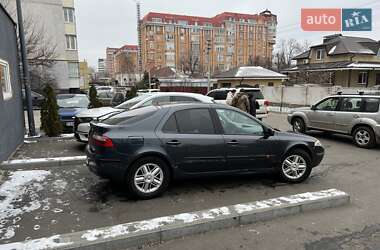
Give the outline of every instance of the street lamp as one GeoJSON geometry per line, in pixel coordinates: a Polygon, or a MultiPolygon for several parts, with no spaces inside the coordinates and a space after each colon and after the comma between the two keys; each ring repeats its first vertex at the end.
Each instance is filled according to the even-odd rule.
{"type": "Polygon", "coordinates": [[[23,81],[25,89],[25,94],[27,110],[28,118],[29,136],[36,136],[34,117],[32,105],[31,93],[30,80],[30,74],[29,74],[27,58],[26,52],[25,37],[23,23],[22,9],[20,0],[16,0],[17,13],[18,21],[19,34],[21,54],[22,61],[23,77],[23,81]]]}

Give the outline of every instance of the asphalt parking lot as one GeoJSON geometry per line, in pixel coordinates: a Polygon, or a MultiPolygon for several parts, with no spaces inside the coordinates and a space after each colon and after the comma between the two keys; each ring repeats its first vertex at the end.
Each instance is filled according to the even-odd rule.
{"type": "MultiPolygon", "coordinates": [[[[321,133],[312,133],[312,135],[320,139],[326,148],[326,156],[320,167],[314,169],[310,178],[302,184],[292,185],[282,183],[270,175],[237,176],[218,178],[206,178],[175,182],[162,197],[145,201],[137,201],[130,198],[121,187],[100,179],[93,175],[83,166],[65,166],[48,169],[44,168],[35,168],[43,171],[45,178],[29,188],[27,195],[38,201],[41,206],[33,206],[30,199],[24,198],[18,205],[25,212],[9,216],[1,221],[0,234],[0,244],[94,228],[161,216],[210,208],[304,192],[335,188],[348,192],[351,196],[351,204],[344,207],[313,212],[295,216],[277,219],[273,221],[197,235],[151,247],[151,249],[298,249],[357,249],[376,248],[376,242],[380,242],[380,216],[379,218],[380,205],[378,201],[380,186],[379,180],[380,174],[380,148],[369,150],[356,148],[349,137],[328,135],[321,133]]],[[[285,115],[272,114],[266,122],[274,127],[289,131],[285,115]]]]}

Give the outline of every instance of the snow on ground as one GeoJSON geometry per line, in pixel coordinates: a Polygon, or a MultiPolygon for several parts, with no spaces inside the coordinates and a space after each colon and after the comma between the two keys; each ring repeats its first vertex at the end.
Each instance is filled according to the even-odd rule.
{"type": "Polygon", "coordinates": [[[33,250],[52,249],[66,246],[74,244],[72,243],[74,242],[61,242],[61,238],[60,235],[55,235],[53,236],[48,238],[44,238],[22,242],[17,242],[9,244],[4,245],[0,245],[0,250],[7,250],[11,249],[18,250],[22,250],[29,249],[33,250]]]}
{"type": "Polygon", "coordinates": [[[21,220],[21,216],[25,213],[29,213],[42,207],[44,202],[38,200],[39,197],[37,192],[41,191],[44,188],[41,184],[50,173],[50,171],[40,170],[33,170],[29,171],[18,171],[14,172],[9,176],[9,180],[5,181],[0,187],[0,240],[11,239],[15,234],[15,229],[19,227],[17,223],[21,220]],[[26,195],[28,197],[24,199],[26,195]]]}

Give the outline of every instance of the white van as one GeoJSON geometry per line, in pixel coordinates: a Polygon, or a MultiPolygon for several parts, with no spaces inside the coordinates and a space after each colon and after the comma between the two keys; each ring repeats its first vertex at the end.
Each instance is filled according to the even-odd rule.
{"type": "Polygon", "coordinates": [[[245,88],[225,88],[215,89],[211,91],[207,94],[207,96],[212,97],[216,103],[226,104],[227,95],[230,90],[236,89],[236,93],[237,93],[243,90],[248,94],[250,94],[254,95],[256,99],[260,106],[260,107],[256,112],[256,117],[259,119],[267,118],[268,116],[268,109],[269,103],[264,97],[262,93],[260,88],[247,88],[243,87],[245,88]]]}

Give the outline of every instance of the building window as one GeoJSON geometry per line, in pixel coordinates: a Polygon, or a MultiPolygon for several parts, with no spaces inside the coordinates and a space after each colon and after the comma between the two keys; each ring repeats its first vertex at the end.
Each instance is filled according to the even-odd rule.
{"type": "Polygon", "coordinates": [[[4,100],[8,100],[8,99],[12,98],[12,89],[10,77],[9,65],[7,62],[0,59],[0,87],[2,91],[4,100]]]}
{"type": "Polygon", "coordinates": [[[69,62],[68,65],[69,77],[72,78],[79,78],[79,63],[75,62],[69,62]]]}
{"type": "Polygon", "coordinates": [[[152,18],[152,22],[161,23],[162,21],[162,19],[160,18],[152,18]]]}
{"type": "Polygon", "coordinates": [[[75,23],[75,10],[72,8],[63,8],[64,12],[64,16],[66,24],[67,23],[75,23]]]}
{"type": "Polygon", "coordinates": [[[316,60],[322,60],[323,58],[323,49],[318,49],[316,52],[316,60]]]}
{"type": "Polygon", "coordinates": [[[366,72],[360,72],[358,76],[358,84],[367,84],[368,80],[368,73],[366,72]]]}
{"type": "Polygon", "coordinates": [[[77,37],[74,35],[66,35],[66,48],[69,50],[77,50],[77,37]]]}

